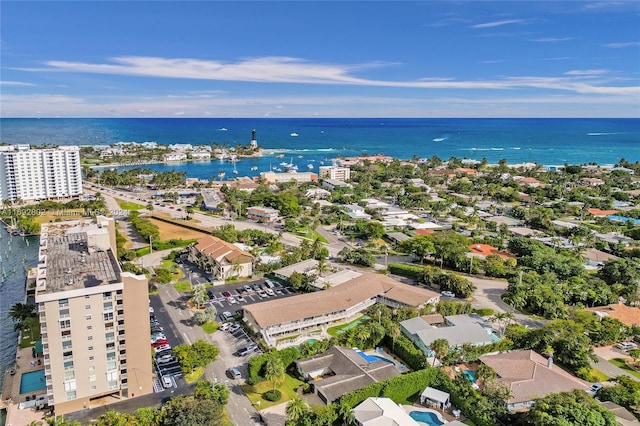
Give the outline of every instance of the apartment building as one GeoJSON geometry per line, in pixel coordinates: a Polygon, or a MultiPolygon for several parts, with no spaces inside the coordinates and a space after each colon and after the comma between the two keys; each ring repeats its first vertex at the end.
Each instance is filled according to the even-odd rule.
{"type": "Polygon", "coordinates": [[[327,179],[341,181],[345,181],[350,179],[350,167],[326,166],[320,166],[319,169],[319,174],[321,179],[327,179]]]}
{"type": "Polygon", "coordinates": [[[35,302],[38,308],[43,348],[48,404],[54,407],[57,416],[83,409],[153,392],[152,381],[152,362],[149,349],[148,283],[145,276],[122,272],[116,257],[115,219],[98,216],[95,220],[85,219],[42,225],[37,270],[35,302]]]}
{"type": "Polygon", "coordinates": [[[63,146],[56,148],[32,149],[27,145],[11,145],[9,146],[0,146],[0,200],[39,200],[74,197],[82,194],[82,172],[80,162],[79,146],[63,146]]]}

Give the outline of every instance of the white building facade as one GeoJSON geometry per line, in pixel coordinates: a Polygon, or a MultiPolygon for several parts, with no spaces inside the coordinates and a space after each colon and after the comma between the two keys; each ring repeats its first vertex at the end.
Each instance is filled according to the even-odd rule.
{"type": "Polygon", "coordinates": [[[63,146],[56,148],[32,149],[27,145],[0,146],[0,200],[41,200],[74,197],[82,194],[82,171],[80,163],[80,154],[78,146],[63,146]]]}

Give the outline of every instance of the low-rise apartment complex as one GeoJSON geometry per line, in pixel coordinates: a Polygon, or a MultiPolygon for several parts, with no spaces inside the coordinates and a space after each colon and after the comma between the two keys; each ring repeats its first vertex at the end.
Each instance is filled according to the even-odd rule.
{"type": "Polygon", "coordinates": [[[253,273],[253,256],[233,244],[227,242],[212,236],[205,236],[189,248],[189,260],[195,263],[205,271],[212,274],[217,279],[223,280],[233,277],[250,277],[253,273]]]}
{"type": "Polygon", "coordinates": [[[35,300],[38,308],[42,339],[48,404],[54,407],[56,416],[90,407],[98,401],[102,404],[153,392],[152,383],[152,364],[149,350],[148,283],[145,276],[122,272],[116,257],[115,223],[113,219],[99,216],[94,220],[88,219],[42,225],[37,271],[35,300]]]}
{"type": "Polygon", "coordinates": [[[255,332],[260,334],[268,345],[274,346],[279,338],[321,328],[357,315],[376,303],[382,303],[393,308],[406,307],[420,308],[429,303],[436,303],[439,299],[439,294],[432,291],[401,283],[385,275],[366,273],[351,280],[327,290],[303,294],[287,298],[244,306],[244,320],[255,332]]]}

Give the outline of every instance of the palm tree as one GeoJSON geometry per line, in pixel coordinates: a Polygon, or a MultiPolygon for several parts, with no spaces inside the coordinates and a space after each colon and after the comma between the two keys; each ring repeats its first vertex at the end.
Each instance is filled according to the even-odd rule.
{"type": "Polygon", "coordinates": [[[295,396],[286,406],[285,414],[286,413],[287,420],[294,422],[294,424],[297,424],[298,420],[302,418],[308,411],[308,404],[303,398],[299,396],[295,396]]]}
{"type": "Polygon", "coordinates": [[[371,337],[371,330],[365,325],[361,325],[356,328],[354,335],[354,338],[363,344],[364,343],[371,337]]]}
{"type": "Polygon", "coordinates": [[[279,358],[269,358],[265,364],[265,380],[273,382],[273,390],[276,391],[276,386],[280,384],[284,381],[285,377],[285,368],[281,359],[279,358]]]}
{"type": "Polygon", "coordinates": [[[24,303],[16,303],[11,307],[9,311],[9,315],[13,321],[19,323],[25,320],[30,317],[36,316],[36,307],[34,304],[24,303]]]}
{"type": "Polygon", "coordinates": [[[344,422],[344,426],[347,426],[355,424],[355,417],[352,408],[348,405],[343,403],[339,405],[338,410],[339,416],[342,417],[342,418],[344,422]]]}
{"type": "Polygon", "coordinates": [[[434,352],[434,359],[432,367],[435,366],[435,362],[436,358],[440,360],[446,356],[449,351],[449,344],[447,339],[440,338],[433,341],[428,347],[434,352]]]}
{"type": "Polygon", "coordinates": [[[193,290],[193,294],[192,298],[193,304],[194,302],[199,310],[202,305],[203,305],[207,298],[206,290],[204,286],[205,285],[197,285],[193,290]]]}

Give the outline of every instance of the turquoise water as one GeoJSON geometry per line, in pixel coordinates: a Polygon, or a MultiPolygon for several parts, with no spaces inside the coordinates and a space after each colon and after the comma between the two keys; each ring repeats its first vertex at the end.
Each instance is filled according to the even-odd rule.
{"type": "Polygon", "coordinates": [[[425,423],[430,426],[439,426],[445,424],[439,420],[438,416],[434,413],[430,412],[417,411],[413,411],[409,413],[410,417],[416,421],[425,423]]]}
{"type": "Polygon", "coordinates": [[[471,383],[476,383],[476,376],[474,372],[470,370],[463,370],[463,372],[464,374],[471,383]]]}
{"type": "Polygon", "coordinates": [[[382,361],[396,365],[393,361],[383,357],[374,355],[368,355],[361,351],[357,351],[358,354],[369,363],[377,361],[382,361]]]}
{"type": "Polygon", "coordinates": [[[46,388],[45,376],[44,369],[23,373],[21,377],[20,388],[20,394],[28,393],[38,391],[46,388]]]}

